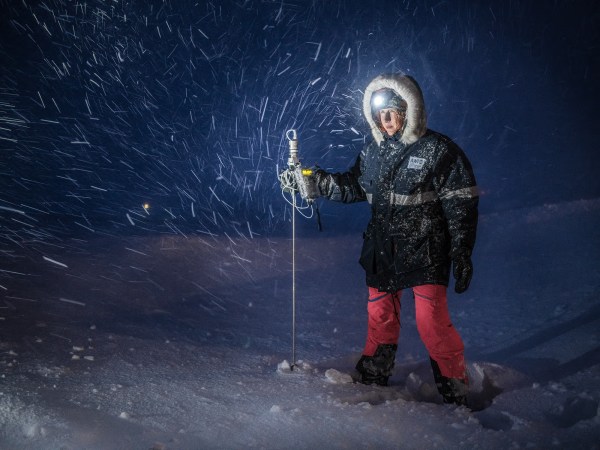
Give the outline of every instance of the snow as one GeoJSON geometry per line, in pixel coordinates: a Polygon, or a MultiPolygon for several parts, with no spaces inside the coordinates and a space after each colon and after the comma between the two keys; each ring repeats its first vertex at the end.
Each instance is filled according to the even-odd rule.
{"type": "Polygon", "coordinates": [[[296,366],[291,366],[291,269],[289,236],[244,238],[212,237],[208,246],[204,236],[159,235],[76,239],[40,251],[33,246],[13,248],[2,306],[2,339],[0,345],[0,441],[5,449],[200,448],[599,448],[600,420],[599,289],[598,257],[600,201],[585,201],[484,215],[475,256],[476,277],[465,295],[450,294],[451,314],[466,343],[472,410],[442,404],[434,386],[427,356],[415,328],[411,295],[403,296],[401,341],[389,387],[352,384],[351,375],[363,343],[366,317],[365,290],[357,257],[361,234],[301,231],[298,240],[296,366]],[[557,234],[570,236],[569,245],[554,241],[557,234]],[[47,263],[44,255],[63,262],[65,267],[47,263]],[[62,302],[60,298],[78,298],[82,305],[62,302]],[[509,250],[530,246],[522,255],[509,250]]]}
{"type": "Polygon", "coordinates": [[[140,1],[0,0],[0,449],[395,448],[599,448],[600,195],[597,170],[598,76],[596,5],[588,1],[556,2],[544,8],[531,0],[491,1],[237,1],[201,2],[184,0],[140,1]],[[390,387],[350,383],[366,332],[366,290],[358,259],[368,206],[319,203],[324,231],[319,233],[314,219],[297,216],[296,360],[292,371],[291,241],[290,207],[281,197],[277,175],[288,159],[287,129],[297,129],[301,163],[338,171],[349,167],[370,135],[362,113],[362,92],[372,78],[387,71],[414,75],[424,92],[430,127],[455,139],[471,158],[481,191],[481,217],[472,286],[461,297],[450,292],[451,315],[466,344],[472,410],[442,404],[433,383],[428,357],[416,331],[412,295],[403,294],[401,339],[390,387]]]}

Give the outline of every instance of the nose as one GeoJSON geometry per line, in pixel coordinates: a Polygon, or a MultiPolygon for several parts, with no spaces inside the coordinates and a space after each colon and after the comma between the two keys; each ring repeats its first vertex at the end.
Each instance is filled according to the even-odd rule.
{"type": "Polygon", "coordinates": [[[391,113],[390,111],[386,111],[384,114],[384,121],[387,122],[391,121],[391,113]]]}

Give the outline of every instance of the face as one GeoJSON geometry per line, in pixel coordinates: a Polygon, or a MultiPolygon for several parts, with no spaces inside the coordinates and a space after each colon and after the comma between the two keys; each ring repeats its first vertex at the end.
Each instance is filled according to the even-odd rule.
{"type": "Polygon", "coordinates": [[[389,136],[393,136],[397,132],[402,129],[404,122],[404,115],[397,110],[392,108],[384,108],[379,111],[379,117],[382,125],[384,129],[389,136]]]}

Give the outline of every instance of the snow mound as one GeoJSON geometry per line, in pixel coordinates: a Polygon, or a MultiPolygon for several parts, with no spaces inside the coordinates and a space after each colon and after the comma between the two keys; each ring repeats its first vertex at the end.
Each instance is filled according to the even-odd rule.
{"type": "Polygon", "coordinates": [[[27,405],[14,396],[3,393],[0,396],[0,442],[17,446],[19,441],[34,446],[51,434],[56,434],[60,429],[65,428],[63,424],[48,415],[43,413],[35,406],[27,405]]]}
{"type": "Polygon", "coordinates": [[[294,365],[290,364],[287,360],[283,360],[283,361],[277,364],[277,373],[281,374],[304,373],[314,373],[318,372],[310,364],[306,362],[301,360],[296,362],[294,365]]]}
{"type": "Polygon", "coordinates": [[[478,362],[469,365],[468,369],[469,379],[469,393],[468,397],[470,408],[475,411],[479,411],[488,408],[496,397],[505,391],[514,389],[518,386],[523,384],[527,378],[522,374],[513,369],[498,364],[483,362],[478,362]]]}
{"type": "Polygon", "coordinates": [[[325,371],[325,375],[326,379],[331,383],[336,384],[340,384],[353,383],[354,381],[350,374],[344,373],[332,368],[325,371]]]}

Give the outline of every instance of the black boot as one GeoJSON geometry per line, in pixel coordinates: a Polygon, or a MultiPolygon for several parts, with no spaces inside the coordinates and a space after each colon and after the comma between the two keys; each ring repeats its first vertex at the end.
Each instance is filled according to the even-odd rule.
{"type": "Polygon", "coordinates": [[[395,356],[397,348],[397,344],[382,344],[377,347],[376,353],[372,356],[368,356],[362,355],[356,366],[356,370],[361,374],[361,382],[365,384],[376,384],[382,386],[387,386],[389,377],[394,366],[395,356]]]}
{"type": "Polygon", "coordinates": [[[430,358],[431,365],[433,370],[434,377],[438,391],[443,397],[444,403],[468,406],[467,402],[468,384],[466,377],[464,379],[456,378],[449,378],[442,375],[437,362],[430,358]]]}

